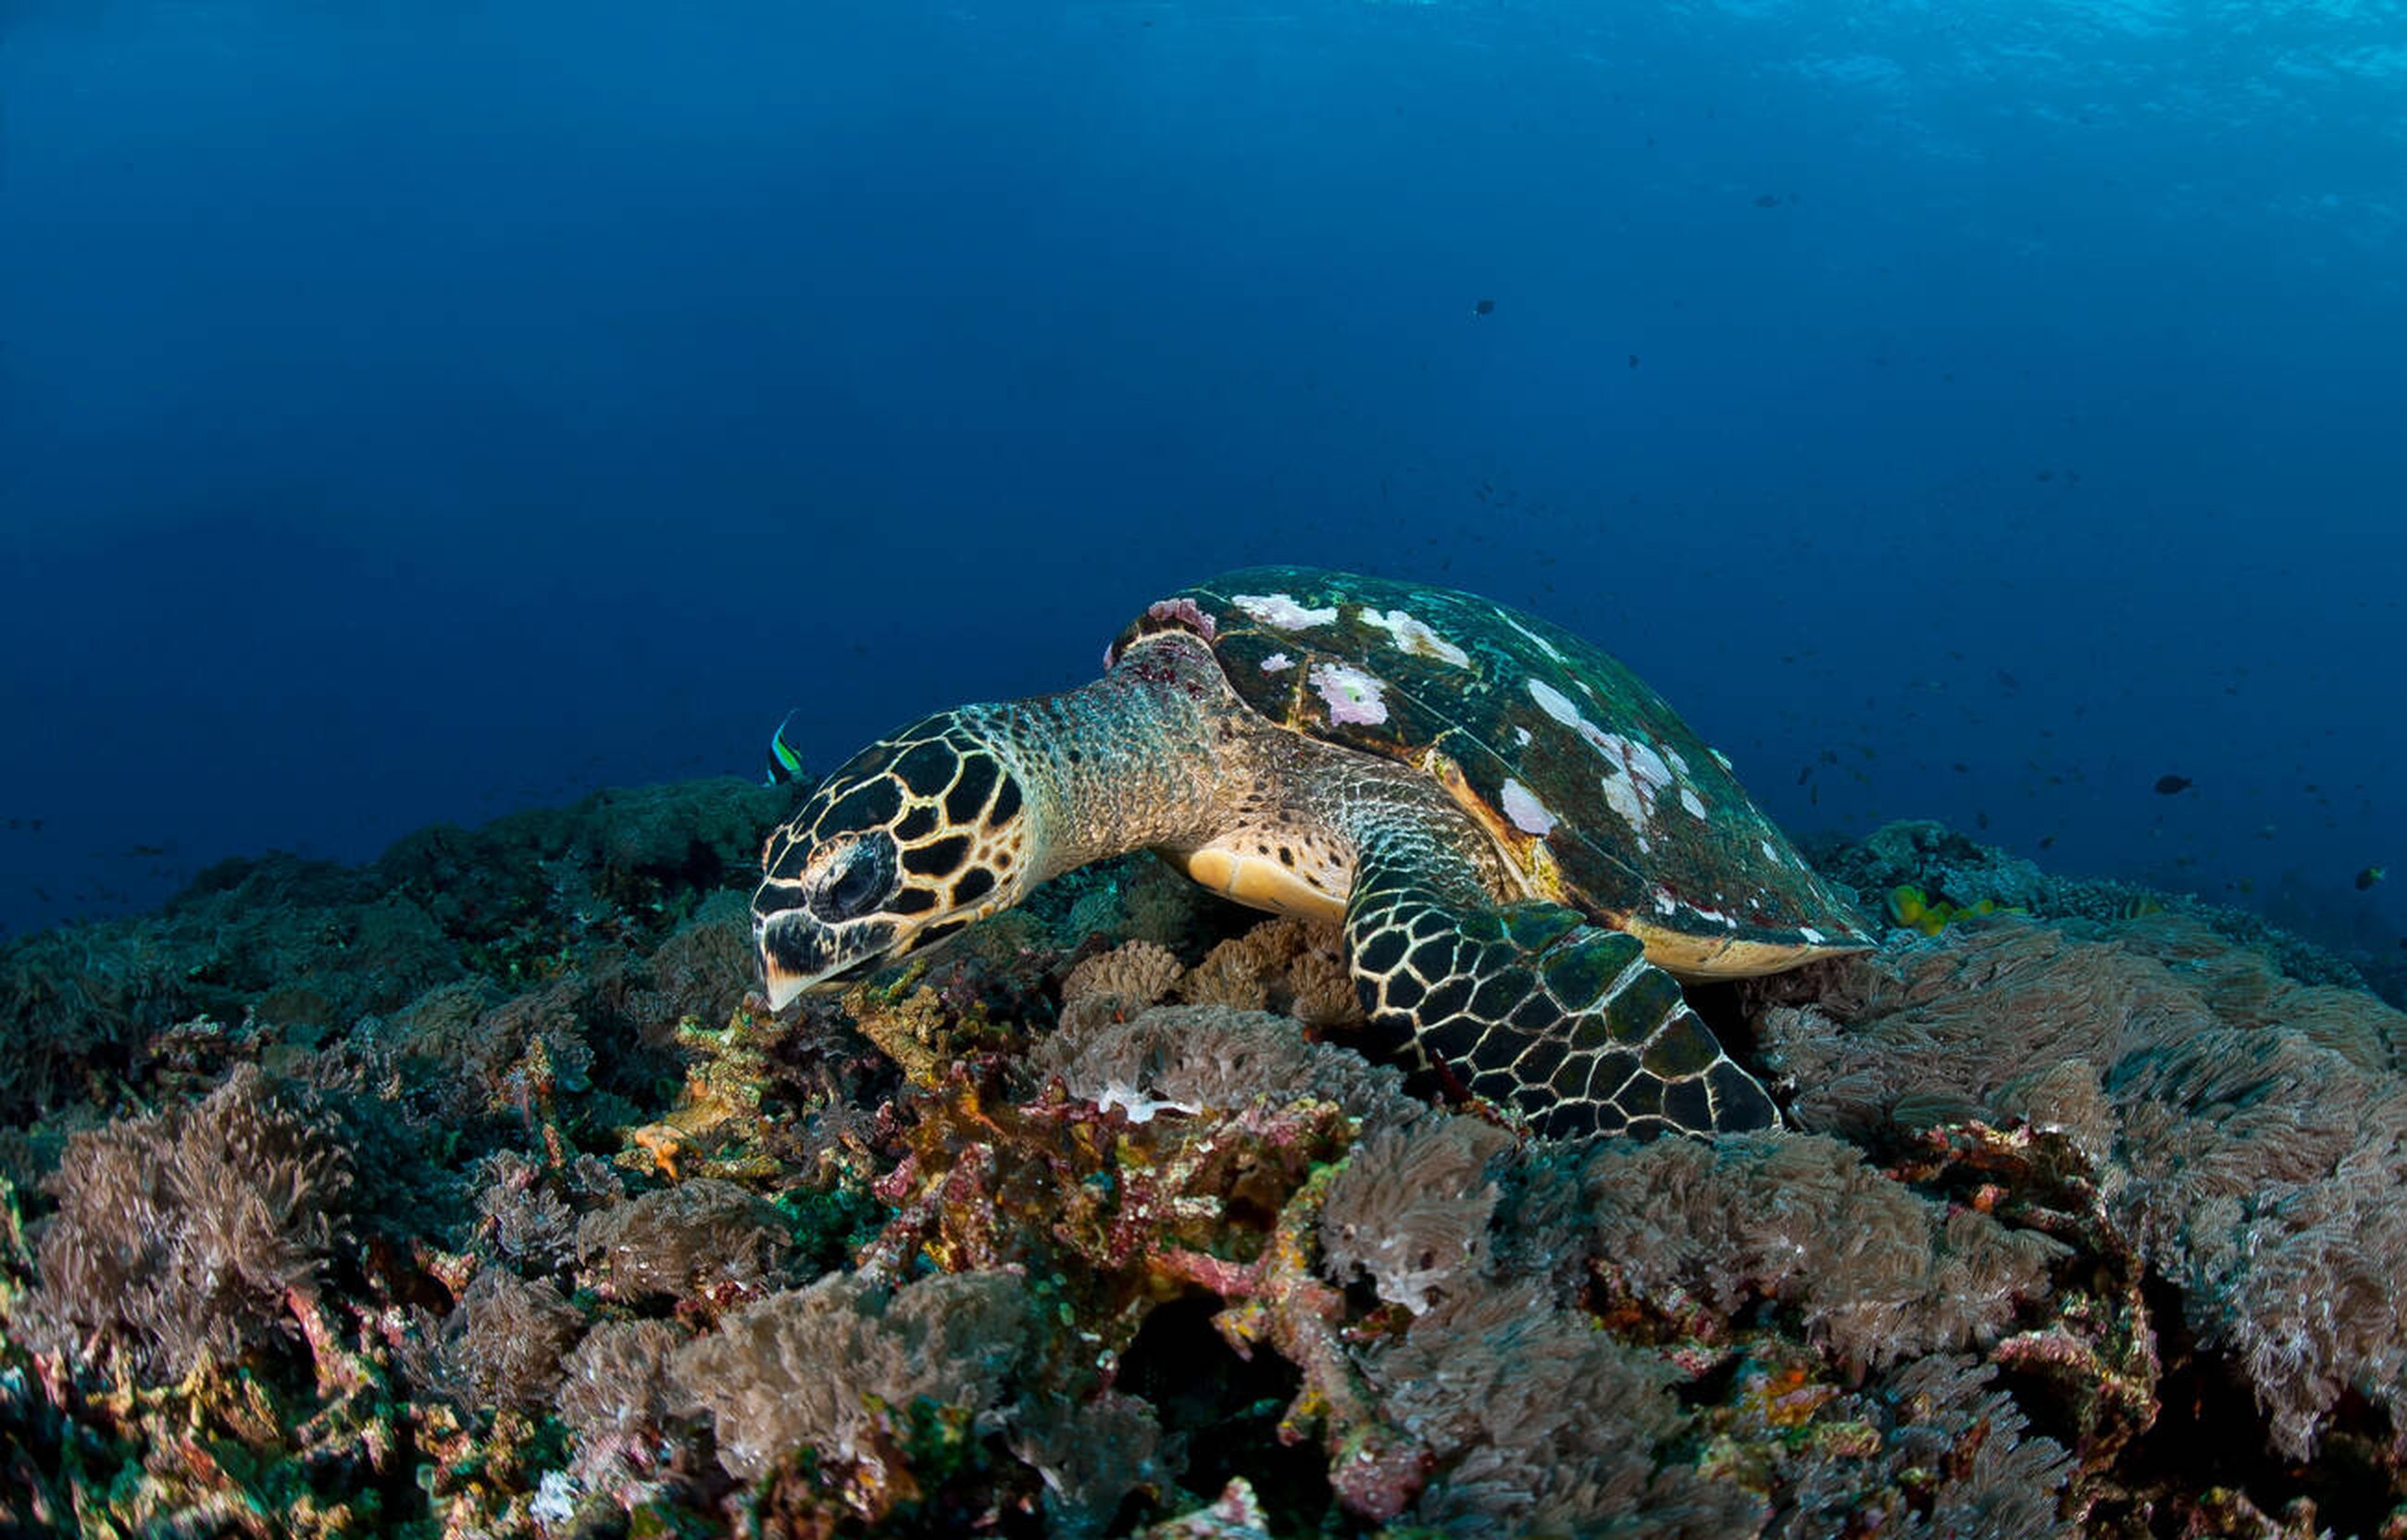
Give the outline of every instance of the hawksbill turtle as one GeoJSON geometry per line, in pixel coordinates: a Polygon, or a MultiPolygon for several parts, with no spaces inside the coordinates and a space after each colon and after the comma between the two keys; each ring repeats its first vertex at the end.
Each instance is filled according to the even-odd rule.
{"type": "Polygon", "coordinates": [[[829,776],[767,841],[753,908],[755,940],[773,1009],[812,985],[853,976],[1019,901],[1047,877],[1135,849],[1152,848],[1207,888],[1256,908],[1335,920],[1377,1046],[1520,1111],[1547,1135],[1731,1131],[1775,1125],[1776,1105],[1687,1004],[1678,982],[1764,974],[1873,943],[1861,919],[1817,878],[1712,750],[1618,660],[1557,626],[1466,593],[1320,570],[1268,566],[1232,572],[1152,604],[1112,643],[1102,678],[1066,693],[945,711],[874,743],[829,776]]]}

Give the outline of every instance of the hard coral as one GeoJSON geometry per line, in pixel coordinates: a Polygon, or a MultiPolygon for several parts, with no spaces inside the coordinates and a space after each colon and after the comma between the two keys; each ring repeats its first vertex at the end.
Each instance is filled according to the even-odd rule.
{"type": "Polygon", "coordinates": [[[1131,1015],[1161,1000],[1184,970],[1175,954],[1158,943],[1134,940],[1085,959],[1073,968],[1061,984],[1061,1021],[1065,1025],[1087,1026],[1131,1015]]]}
{"type": "Polygon", "coordinates": [[[205,1101],[164,1114],[119,1123],[72,1137],[61,1166],[43,1184],[60,1207],[43,1227],[38,1246],[39,1287],[25,1300],[17,1325],[37,1350],[78,1356],[102,1344],[124,1352],[138,1373],[173,1378],[272,1339],[293,1307],[292,1295],[313,1292],[344,1233],[352,1175],[343,1138],[303,1100],[286,1098],[255,1066],[241,1066],[205,1101]]]}
{"type": "Polygon", "coordinates": [[[1175,996],[1187,1003],[1220,1005],[1238,1010],[1277,1009],[1317,1026],[1361,1019],[1357,991],[1344,962],[1342,937],[1335,925],[1310,922],[1295,916],[1282,916],[1257,925],[1241,935],[1220,942],[1176,983],[1175,996]]]}

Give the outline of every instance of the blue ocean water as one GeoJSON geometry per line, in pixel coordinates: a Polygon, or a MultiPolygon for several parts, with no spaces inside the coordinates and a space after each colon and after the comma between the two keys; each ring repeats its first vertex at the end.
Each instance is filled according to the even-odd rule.
{"type": "Polygon", "coordinates": [[[1186,581],[1259,559],[1352,567],[1479,590],[1574,627],[1629,660],[1729,755],[1764,804],[1801,832],[1930,815],[2067,870],[2123,875],[2249,906],[2368,958],[2407,946],[2401,591],[2407,551],[2407,12],[2393,0],[2272,7],[2257,0],[1632,0],[1628,4],[719,4],[0,0],[0,924],[12,930],[154,905],[209,861],[271,847],[357,859],[412,827],[565,800],[600,784],[757,770],[778,718],[820,769],[890,725],[949,703],[1077,685],[1125,617],[1186,581]]]}

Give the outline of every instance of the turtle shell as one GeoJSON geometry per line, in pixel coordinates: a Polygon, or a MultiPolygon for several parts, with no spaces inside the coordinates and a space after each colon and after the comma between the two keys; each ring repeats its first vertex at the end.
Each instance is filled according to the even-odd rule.
{"type": "Polygon", "coordinates": [[[1618,659],[1557,626],[1468,593],[1294,566],[1232,572],[1156,603],[1114,643],[1112,656],[1139,636],[1174,626],[1206,638],[1241,699],[1269,720],[1318,740],[1394,760],[1433,776],[1492,835],[1532,895],[1566,903],[1642,939],[1658,966],[1696,978],[1773,972],[1816,955],[1872,946],[1863,920],[1824,885],[1714,751],[1618,659]]]}

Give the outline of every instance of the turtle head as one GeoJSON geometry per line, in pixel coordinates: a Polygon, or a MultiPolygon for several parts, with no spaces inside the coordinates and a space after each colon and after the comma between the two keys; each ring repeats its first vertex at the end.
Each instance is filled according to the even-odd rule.
{"type": "Polygon", "coordinates": [[[772,1008],[781,1008],[807,987],[848,980],[1018,901],[1037,878],[1037,836],[1024,787],[1003,755],[958,713],[943,713],[875,744],[832,773],[763,846],[763,879],[752,900],[754,936],[772,1008]]]}

